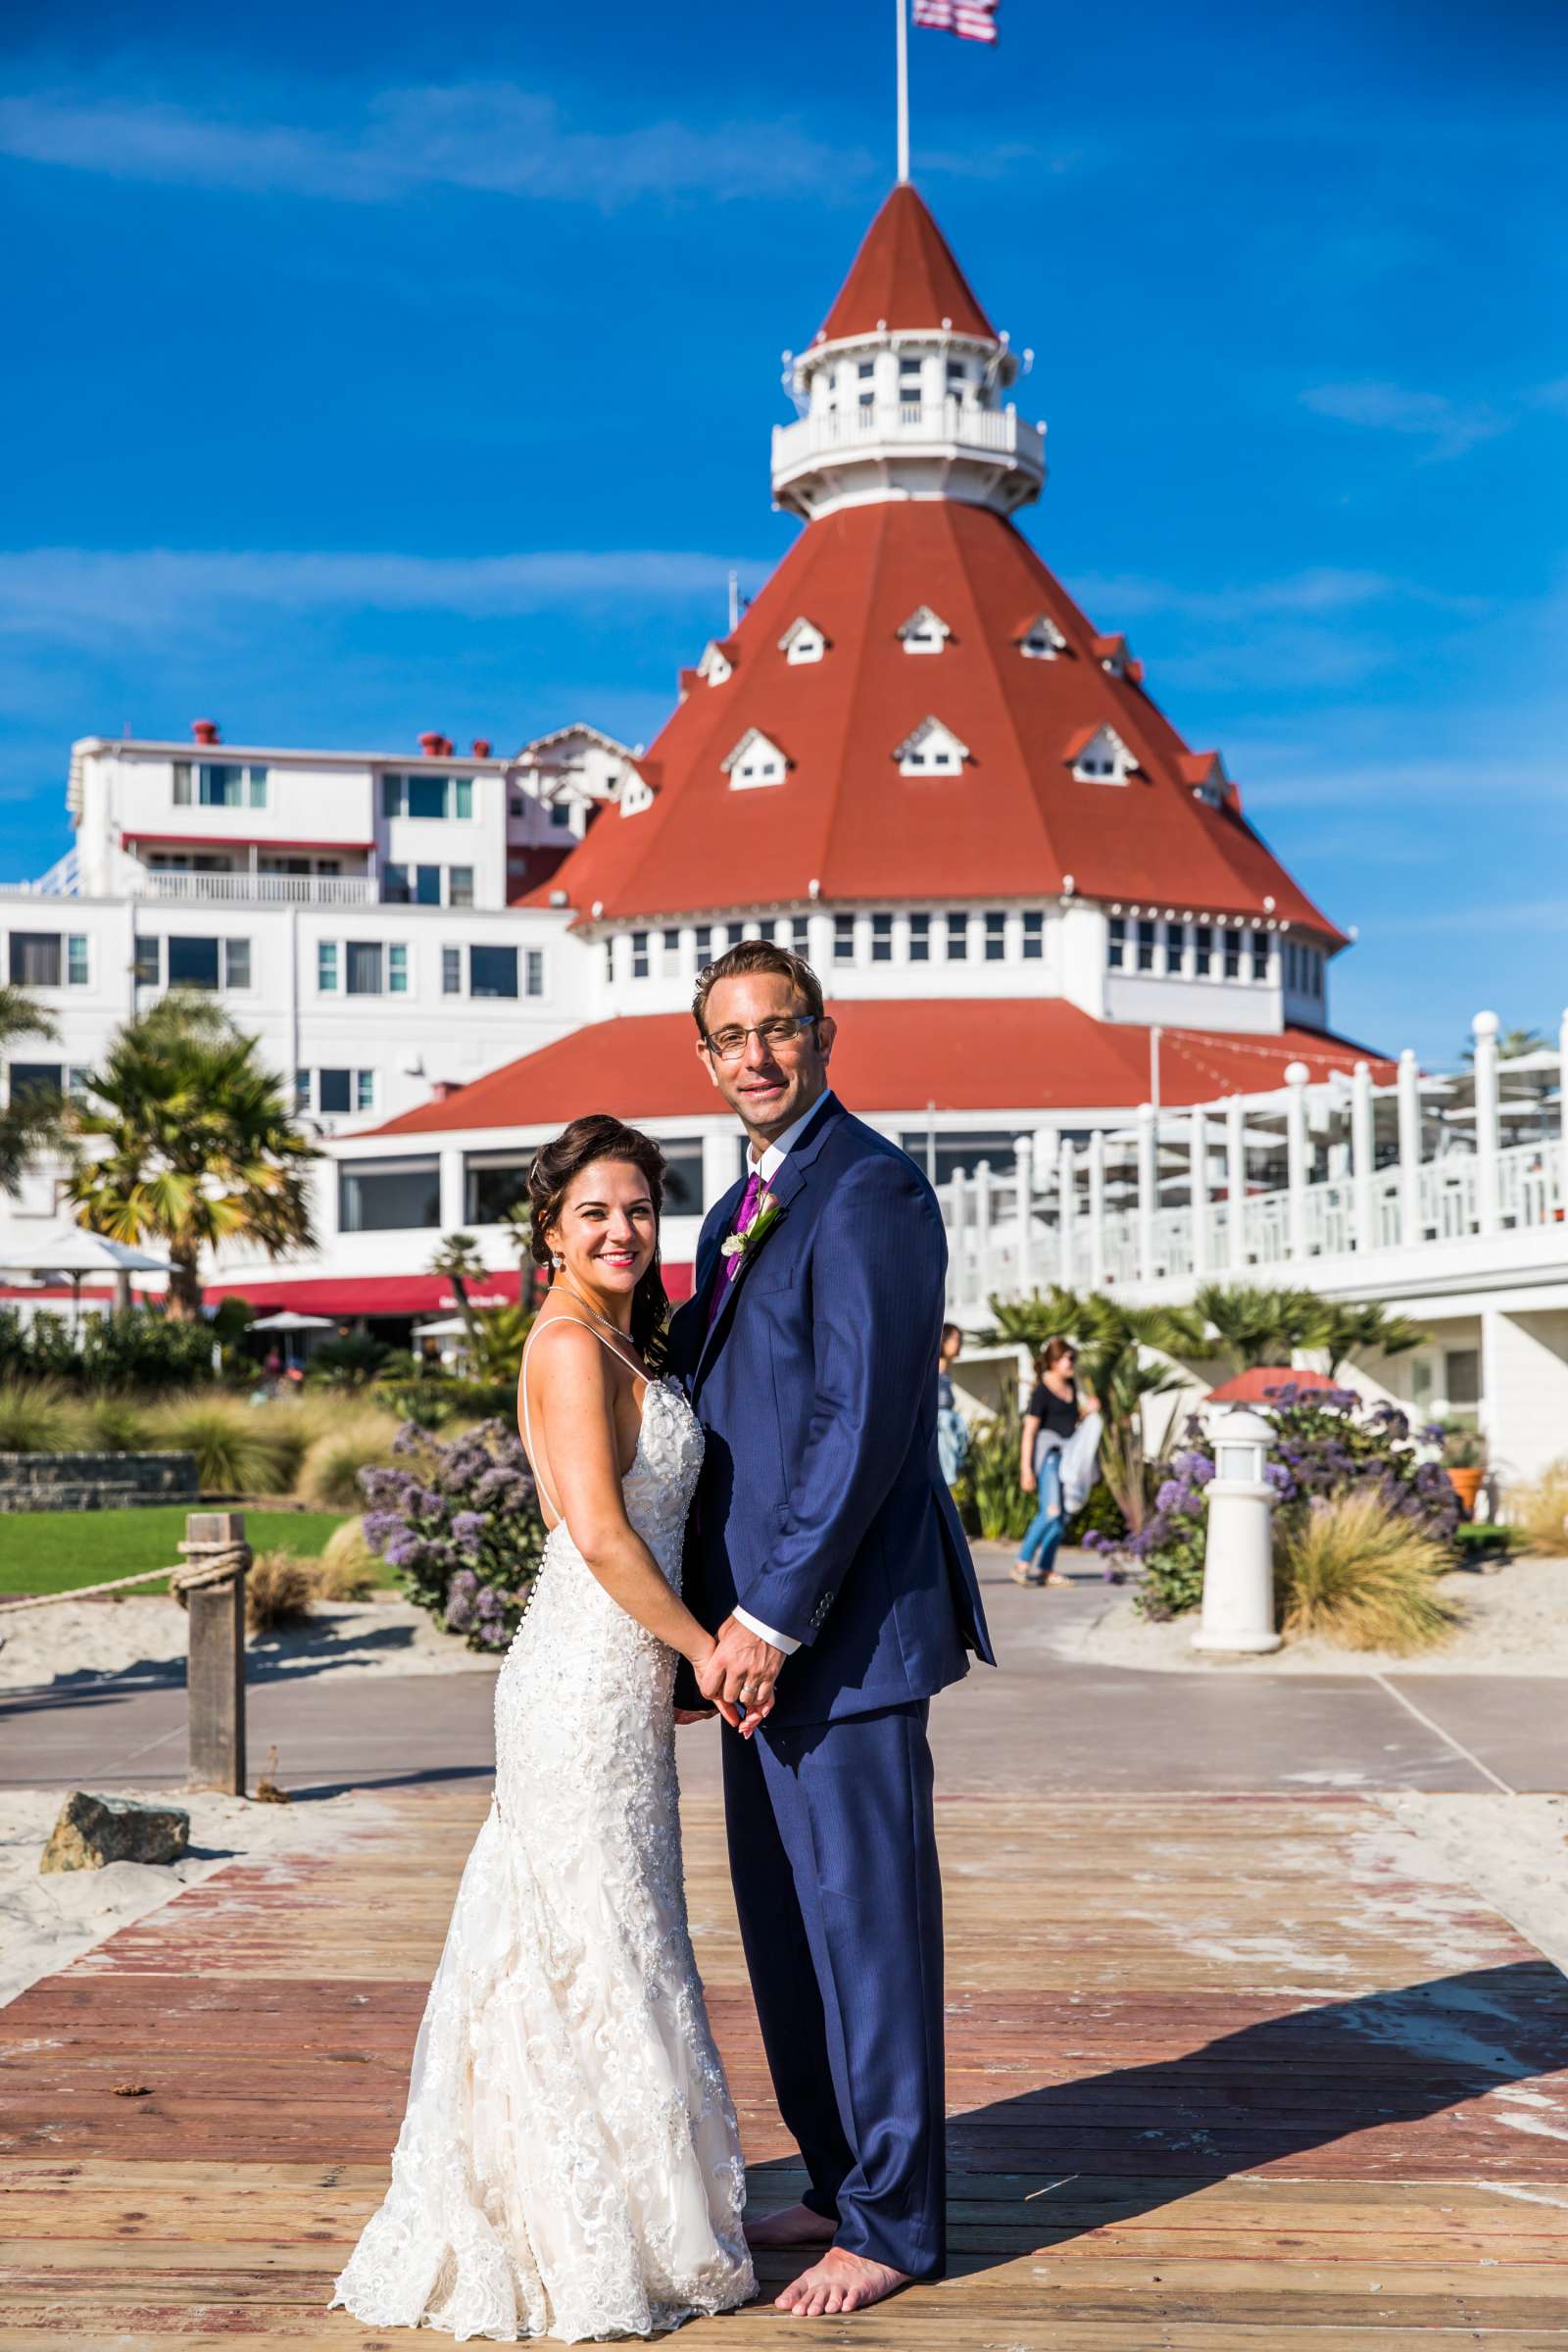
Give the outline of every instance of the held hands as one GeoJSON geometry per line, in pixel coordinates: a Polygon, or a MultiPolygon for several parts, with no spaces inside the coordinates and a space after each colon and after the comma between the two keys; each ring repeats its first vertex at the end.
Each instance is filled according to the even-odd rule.
{"type": "Polygon", "coordinates": [[[700,1690],[743,1737],[751,1738],[774,1708],[776,1680],[784,1661],[784,1653],[746,1628],[733,1614],[721,1624],[711,1651],[702,1661],[694,1661],[700,1690]]]}

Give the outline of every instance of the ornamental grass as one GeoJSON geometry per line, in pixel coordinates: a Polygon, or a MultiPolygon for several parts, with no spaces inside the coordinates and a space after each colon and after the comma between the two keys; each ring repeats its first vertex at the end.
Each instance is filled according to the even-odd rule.
{"type": "Polygon", "coordinates": [[[1453,1564],[1447,1544],[1407,1516],[1392,1512],[1379,1494],[1364,1490],[1313,1500],[1303,1513],[1293,1514],[1278,1530],[1275,1559],[1277,1594],[1282,1630],[1290,1637],[1316,1635],[1348,1648],[1408,1654],[1441,1643],[1458,1621],[1458,1613],[1439,1592],[1437,1580],[1453,1564]]]}
{"type": "Polygon", "coordinates": [[[344,1521],[332,1534],[319,1557],[314,1564],[317,1596],[327,1601],[359,1601],[374,1596],[380,1582],[376,1562],[366,1542],[362,1517],[358,1516],[344,1521]]]}
{"type": "Polygon", "coordinates": [[[246,1577],[246,1627],[251,1635],[268,1634],[283,1626],[298,1623],[308,1618],[318,1593],[317,1563],[283,1551],[268,1551],[255,1556],[246,1577]]]}
{"type": "Polygon", "coordinates": [[[1568,1460],[1558,1460],[1550,1465],[1536,1482],[1507,1491],[1508,1525],[1522,1538],[1518,1548],[1534,1554],[1568,1555],[1568,1460]]]}
{"type": "Polygon", "coordinates": [[[369,1408],[344,1411],[341,1405],[335,1418],[308,1446],[299,1470],[295,1493],[315,1508],[356,1510],[363,1500],[359,1474],[366,1468],[389,1464],[399,1424],[391,1415],[369,1408]]]}
{"type": "Polygon", "coordinates": [[[259,1495],[288,1493],[298,1475],[305,1449],[305,1433],[281,1415],[243,1400],[207,1392],[194,1392],[163,1401],[148,1414],[149,1437],[158,1446],[192,1452],[196,1460],[198,1487],[202,1493],[259,1495]]]}
{"type": "Polygon", "coordinates": [[[70,1452],[82,1445],[82,1418],[77,1400],[58,1382],[14,1379],[0,1382],[0,1452],[34,1453],[70,1452]]]}

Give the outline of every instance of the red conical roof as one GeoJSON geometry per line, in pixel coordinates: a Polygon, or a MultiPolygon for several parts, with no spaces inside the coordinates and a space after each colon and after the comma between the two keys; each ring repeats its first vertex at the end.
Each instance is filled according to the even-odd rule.
{"type": "Polygon", "coordinates": [[[825,905],[1037,899],[1059,894],[1068,876],[1080,897],[1174,907],[1177,914],[1283,919],[1336,944],[1343,936],[1294,882],[1231,801],[1217,807],[1194,788],[1212,762],[1198,760],[1141,686],[1139,664],[1110,675],[1095,629],[1010,522],[986,510],[949,500],[896,500],[840,509],[808,525],[728,640],[735,669],[722,685],[694,682],[642,762],[658,785],[653,805],[626,818],[608,808],[533,904],[564,888],[579,917],[602,902],[605,918],[668,917],[808,902],[813,881],[825,905]],[[903,775],[897,752],[928,716],[941,721],[967,753],[958,774],[903,775]],[[787,759],[783,782],[734,791],[723,763],[754,728],[787,759]],[[1111,727],[1136,764],[1121,785],[1074,775],[1074,760],[1102,727],[1111,727]],[[949,631],[940,654],[909,655],[898,632],[920,606],[929,607],[949,631]],[[822,660],[791,665],[778,642],[803,617],[828,640],[822,660]],[[1063,640],[1054,660],[1026,658],[1018,641],[1045,615],[1063,640]]]}
{"type": "Polygon", "coordinates": [[[941,329],[945,324],[960,333],[995,341],[997,336],[927,206],[911,184],[900,183],[892,190],[872,221],[816,340],[830,340],[886,330],[941,329]]]}

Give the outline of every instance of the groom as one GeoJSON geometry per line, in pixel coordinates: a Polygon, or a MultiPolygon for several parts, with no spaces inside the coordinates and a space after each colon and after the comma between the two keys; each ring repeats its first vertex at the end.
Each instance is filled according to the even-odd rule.
{"type": "Polygon", "coordinates": [[[931,1695],[966,1673],[969,1651],[994,1664],[968,1549],[938,1463],[936,1369],[944,1307],[945,1238],[934,1193],[909,1158],[844,1109],[827,1086],[835,1030],[811,967],[779,946],[751,939],[702,972],[694,1004],[700,1057],[750,1138],[746,1173],[706,1219],[699,1246],[694,1296],[675,1317],[670,1344],[707,1436],[687,1560],[686,1599],[718,1639],[700,1679],[702,1698],[767,1714],[755,1738],[721,1735],[729,1851],[745,1949],[778,2105],[809,2175],[805,2202],[753,2228],[754,2245],[820,2248],[777,2303],[802,2317],[857,2309],[942,2268],[945,2257],[943,1942],[926,1714],[931,1695]]]}

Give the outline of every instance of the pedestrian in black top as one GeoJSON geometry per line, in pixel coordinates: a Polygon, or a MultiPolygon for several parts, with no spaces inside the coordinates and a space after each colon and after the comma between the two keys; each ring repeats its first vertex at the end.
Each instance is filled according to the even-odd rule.
{"type": "Polygon", "coordinates": [[[1069,1583],[1054,1566],[1065,1527],[1060,1473],[1061,1452],[1077,1428],[1080,1411],[1075,1374],[1076,1353],[1070,1342],[1058,1336],[1050,1340],[1036,1360],[1036,1382],[1026,1407],[1020,1449],[1020,1484],[1024,1492],[1037,1494],[1037,1509],[1010,1573],[1014,1582],[1034,1587],[1069,1583]]]}

